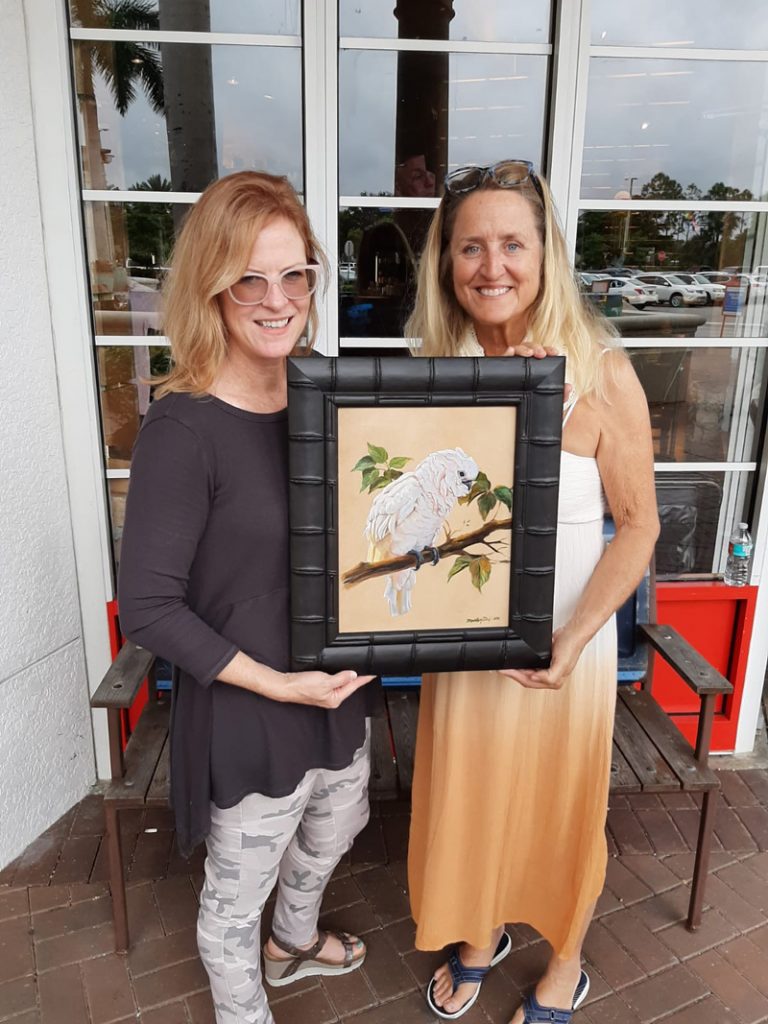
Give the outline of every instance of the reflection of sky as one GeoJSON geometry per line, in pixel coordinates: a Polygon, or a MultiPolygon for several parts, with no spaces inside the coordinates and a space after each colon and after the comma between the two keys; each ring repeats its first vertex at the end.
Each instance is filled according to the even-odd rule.
{"type": "Polygon", "coordinates": [[[677,180],[684,187],[693,182],[705,193],[715,181],[753,192],[758,197],[766,191],[766,147],[768,143],[768,74],[765,65],[755,62],[731,62],[592,58],[586,121],[582,198],[612,199],[618,191],[628,190],[632,178],[632,193],[636,195],[655,173],[662,172],[677,180]]]}
{"type": "MultiPolygon", "coordinates": [[[[287,175],[294,186],[301,191],[303,175],[301,72],[301,51],[297,48],[249,47],[223,45],[212,47],[213,79],[218,162],[221,175],[244,169],[258,169],[287,175]]],[[[154,113],[140,87],[136,87],[136,96],[124,118],[118,114],[104,80],[96,75],[95,86],[102,146],[112,152],[112,162],[105,167],[108,186],[127,188],[155,174],[171,179],[164,117],[154,113]]],[[[172,88],[166,88],[166,97],[173,94],[172,88]]],[[[186,52],[195,53],[190,45],[186,52]]],[[[164,49],[174,44],[163,44],[164,49]]]]}
{"type": "Polygon", "coordinates": [[[603,45],[627,45],[638,46],[661,45],[707,48],[743,48],[768,49],[768,16],[766,10],[766,0],[736,0],[728,5],[721,0],[653,0],[645,0],[640,4],[629,5],[610,0],[592,0],[592,43],[603,45]]]}
{"type": "MultiPolygon", "coordinates": [[[[505,157],[527,158],[540,165],[545,112],[544,108],[548,59],[544,57],[478,54],[452,54],[449,58],[449,165],[455,167],[470,163],[490,164],[505,157]]],[[[384,192],[392,194],[394,184],[396,86],[397,82],[397,54],[390,51],[347,51],[340,54],[339,138],[340,154],[340,192],[346,195],[384,192]]]]}
{"type": "MultiPolygon", "coordinates": [[[[514,2],[499,0],[495,3],[472,0],[453,0],[454,16],[450,23],[450,39],[458,41],[466,40],[506,42],[545,43],[550,42],[550,0],[529,0],[514,2]]],[[[340,36],[398,38],[398,21],[394,14],[395,0],[340,0],[339,9],[340,36]]],[[[411,0],[411,3],[420,4],[424,0],[411,0]]]]}
{"type": "MultiPolygon", "coordinates": [[[[210,0],[210,31],[268,34],[300,35],[299,0],[222,0],[210,0]]],[[[178,30],[201,28],[197,20],[186,25],[178,13],[186,5],[197,12],[206,7],[205,0],[196,0],[195,4],[187,0],[159,0],[159,6],[165,11],[171,10],[178,30]]],[[[78,9],[89,10],[90,4],[83,5],[74,0],[70,4],[72,11],[72,24],[86,27],[103,26],[103,22],[98,20],[78,19],[77,14],[78,9]]],[[[151,10],[158,12],[158,2],[151,4],[151,10]]]]}

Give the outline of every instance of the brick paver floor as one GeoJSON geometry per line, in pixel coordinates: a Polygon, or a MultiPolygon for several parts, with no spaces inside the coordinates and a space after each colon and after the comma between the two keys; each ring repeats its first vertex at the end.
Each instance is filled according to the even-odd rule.
{"type": "MultiPolygon", "coordinates": [[[[643,1024],[661,1019],[672,1024],[751,1024],[768,1020],[768,771],[721,771],[723,787],[702,928],[693,935],[682,924],[688,900],[697,813],[689,796],[613,798],[608,825],[610,856],[607,880],[584,951],[592,985],[588,1001],[575,1019],[582,1024],[643,1024]]],[[[100,800],[94,794],[71,810],[0,874],[0,1020],[21,1024],[211,1024],[214,1018],[204,970],[197,959],[195,941],[196,894],[201,883],[202,857],[184,862],[176,852],[168,813],[124,814],[124,844],[129,870],[129,907],[133,945],[127,957],[114,954],[100,800]]],[[[413,1024],[435,1020],[424,1005],[423,990],[441,955],[415,951],[406,891],[407,801],[375,804],[372,820],[334,876],[325,897],[322,921],[363,934],[370,949],[364,968],[352,975],[327,981],[308,980],[270,994],[277,1024],[413,1024]]],[[[514,953],[488,976],[477,1004],[462,1020],[469,1024],[508,1021],[524,989],[536,979],[547,959],[548,947],[533,931],[512,926],[514,953]]]]}

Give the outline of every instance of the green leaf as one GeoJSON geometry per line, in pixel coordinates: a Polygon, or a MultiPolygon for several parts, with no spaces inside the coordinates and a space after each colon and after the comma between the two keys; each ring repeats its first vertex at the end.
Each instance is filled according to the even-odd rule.
{"type": "Polygon", "coordinates": [[[472,564],[472,558],[465,555],[460,555],[455,560],[448,574],[448,580],[472,564]]]}
{"type": "Polygon", "coordinates": [[[490,489],[490,483],[486,475],[481,471],[476,478],[468,495],[459,498],[459,503],[465,504],[469,504],[474,500],[483,494],[487,493],[490,489]]]}
{"type": "Polygon", "coordinates": [[[368,455],[358,460],[351,472],[366,470],[375,466],[374,460],[368,455]]]}
{"type": "Polygon", "coordinates": [[[482,519],[485,520],[490,512],[496,505],[498,500],[494,494],[491,492],[481,495],[478,501],[478,506],[482,519]]]}
{"type": "Polygon", "coordinates": [[[367,443],[369,444],[367,445],[370,457],[374,460],[375,463],[386,463],[388,460],[388,453],[384,448],[367,443]]]}
{"type": "Polygon", "coordinates": [[[361,492],[371,485],[373,482],[379,478],[379,471],[375,466],[371,466],[363,471],[360,491],[361,492]]]}
{"type": "Polygon", "coordinates": [[[481,592],[484,584],[488,582],[491,574],[491,563],[487,556],[483,555],[473,560],[470,566],[470,572],[472,579],[472,584],[481,592]]]}
{"type": "Polygon", "coordinates": [[[493,493],[510,511],[512,507],[512,489],[505,486],[498,486],[493,489],[493,493]]]}
{"type": "Polygon", "coordinates": [[[369,493],[371,493],[375,490],[387,486],[391,481],[388,480],[382,475],[371,484],[369,488],[369,493]]]}
{"type": "Polygon", "coordinates": [[[411,457],[404,457],[400,456],[398,457],[393,457],[389,462],[389,467],[393,469],[402,469],[411,459],[411,457]]]}

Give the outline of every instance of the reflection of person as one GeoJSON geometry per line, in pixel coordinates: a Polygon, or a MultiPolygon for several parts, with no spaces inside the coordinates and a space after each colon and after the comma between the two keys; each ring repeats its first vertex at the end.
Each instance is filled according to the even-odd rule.
{"type": "Polygon", "coordinates": [[[409,156],[396,166],[395,177],[395,195],[407,197],[435,197],[435,174],[427,168],[424,154],[409,156]]]}
{"type": "Polygon", "coordinates": [[[607,853],[604,835],[616,684],[616,638],[613,614],[641,579],[658,532],[650,428],[646,400],[629,361],[613,345],[610,328],[580,302],[547,185],[525,161],[505,161],[490,168],[465,168],[448,176],[444,196],[432,222],[421,263],[417,303],[406,333],[423,339],[422,355],[566,355],[570,391],[564,410],[552,660],[547,670],[444,674],[426,677],[422,688],[414,780],[409,877],[418,948],[433,949],[459,942],[429,985],[428,1002],[439,1016],[458,1017],[474,1002],[484,973],[511,949],[502,922],[527,922],[545,937],[554,949],[545,974],[512,1021],[566,1020],[586,993],[588,979],[579,966],[582,942],[604,880],[607,853]],[[616,537],[605,551],[602,536],[604,494],[616,523],[616,537]]]}
{"type": "Polygon", "coordinates": [[[363,943],[345,933],[316,932],[321,895],[335,866],[367,819],[368,745],[362,684],[370,679],[353,673],[289,672],[286,357],[295,352],[307,325],[310,347],[318,324],[313,294],[319,278],[319,249],[302,206],[286,179],[245,171],[210,186],[190,213],[180,237],[167,283],[165,329],[171,340],[173,363],[142,426],[135,450],[122,551],[119,592],[121,623],[128,636],[176,665],[171,732],[171,788],[180,848],[184,852],[206,837],[207,855],[198,926],[199,951],[209,974],[218,1021],[273,1022],[262,985],[258,940],[261,910],[275,883],[277,896],[272,934],[264,948],[266,981],[282,986],[310,974],[343,974],[360,966],[365,954],[363,943]]]}

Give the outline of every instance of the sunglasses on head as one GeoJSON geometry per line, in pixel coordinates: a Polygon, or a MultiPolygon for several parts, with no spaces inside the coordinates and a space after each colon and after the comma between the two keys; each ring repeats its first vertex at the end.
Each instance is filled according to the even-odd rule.
{"type": "Polygon", "coordinates": [[[481,187],[487,179],[491,179],[499,188],[516,188],[530,180],[543,203],[544,201],[543,189],[530,161],[524,160],[504,160],[487,167],[475,166],[466,166],[453,171],[446,176],[444,184],[446,193],[453,195],[463,195],[481,187]]]}

